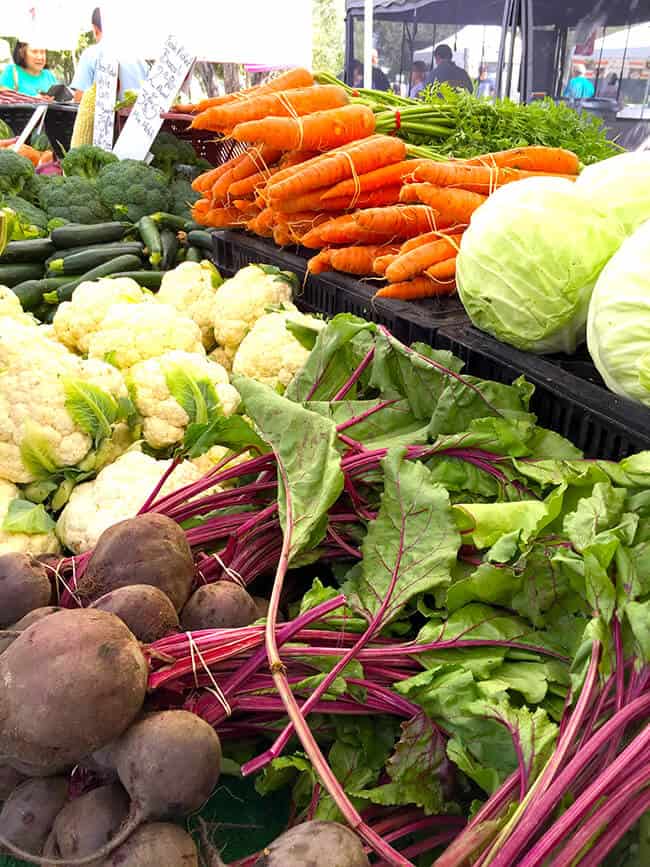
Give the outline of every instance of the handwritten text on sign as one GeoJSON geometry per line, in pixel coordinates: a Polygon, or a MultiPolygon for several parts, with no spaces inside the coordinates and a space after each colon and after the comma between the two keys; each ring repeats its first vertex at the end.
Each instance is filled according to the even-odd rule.
{"type": "Polygon", "coordinates": [[[142,160],[146,157],[152,143],[162,124],[161,113],[168,111],[194,60],[194,56],[173,36],[169,36],[165,41],[161,55],[152,68],[147,79],[144,83],[122,132],[115,146],[114,151],[120,159],[129,158],[142,160]]]}
{"type": "Polygon", "coordinates": [[[95,112],[93,134],[93,144],[107,151],[111,151],[113,147],[114,119],[118,71],[118,61],[101,53],[97,60],[96,73],[96,89],[95,112]]]}

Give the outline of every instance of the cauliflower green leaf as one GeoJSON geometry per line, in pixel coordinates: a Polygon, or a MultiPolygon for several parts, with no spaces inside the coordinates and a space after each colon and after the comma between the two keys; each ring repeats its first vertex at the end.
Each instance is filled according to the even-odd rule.
{"type": "Polygon", "coordinates": [[[85,433],[92,438],[96,447],[103,440],[111,436],[112,426],[123,415],[123,411],[115,398],[100,388],[92,384],[67,377],[62,381],[65,395],[65,406],[76,425],[85,433]]]}
{"type": "Polygon", "coordinates": [[[47,479],[59,469],[52,450],[52,444],[42,428],[36,422],[26,421],[24,428],[24,435],[20,445],[20,454],[22,462],[29,473],[37,480],[47,479]]]}
{"type": "Polygon", "coordinates": [[[2,530],[9,533],[20,533],[30,535],[35,535],[49,533],[54,529],[55,523],[42,504],[37,505],[24,499],[14,499],[10,503],[2,524],[2,530]]]}
{"type": "Polygon", "coordinates": [[[166,362],[164,369],[166,384],[172,396],[186,413],[191,423],[206,424],[211,416],[220,406],[216,391],[211,381],[206,376],[194,376],[179,365],[166,362]]]}

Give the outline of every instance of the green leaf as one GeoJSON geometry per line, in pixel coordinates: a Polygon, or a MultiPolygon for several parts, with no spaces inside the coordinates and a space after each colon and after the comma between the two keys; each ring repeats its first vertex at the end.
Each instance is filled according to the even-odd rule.
{"type": "Polygon", "coordinates": [[[343,487],[343,478],[336,449],[336,430],[333,423],[278,394],[268,387],[252,380],[237,376],[233,383],[241,395],[246,413],[254,422],[261,435],[272,447],[276,455],[280,480],[278,497],[281,526],[285,534],[290,533],[289,560],[293,559],[299,552],[315,547],[325,535],[328,511],[341,494],[343,487]]]}
{"type": "Polygon", "coordinates": [[[98,445],[104,439],[110,437],[112,426],[117,420],[119,412],[117,401],[108,393],[97,386],[65,376],[62,381],[65,397],[65,405],[67,410],[76,426],[93,439],[94,444],[98,445]]]}
{"type": "MultiPolygon", "coordinates": [[[[498,426],[501,436],[511,430],[507,425],[507,421],[516,421],[528,423],[532,434],[535,417],[528,412],[528,404],[534,388],[521,377],[510,386],[469,376],[456,377],[447,377],[445,388],[436,404],[429,428],[429,435],[433,438],[440,434],[451,434],[477,427],[477,421],[492,417],[500,419],[498,426]]],[[[491,422],[489,426],[494,427],[496,422],[491,422]]]]}
{"type": "Polygon", "coordinates": [[[197,458],[216,445],[220,445],[238,452],[249,449],[264,453],[269,450],[268,445],[241,416],[235,415],[226,417],[221,413],[213,413],[211,420],[206,424],[191,423],[187,426],[183,441],[182,451],[191,459],[197,458]]]}
{"type": "MultiPolygon", "coordinates": [[[[360,442],[368,449],[388,448],[427,443],[426,427],[412,415],[408,403],[404,400],[399,400],[392,404],[385,406],[344,430],[346,435],[360,442]]],[[[337,426],[361,416],[386,402],[382,399],[368,400],[344,400],[335,402],[309,401],[309,409],[333,420],[337,426]]],[[[343,443],[340,448],[348,448],[343,443]]]]}
{"type": "Polygon", "coordinates": [[[46,480],[58,471],[59,467],[52,453],[52,445],[42,428],[35,422],[28,420],[24,426],[24,433],[20,446],[21,460],[28,471],[38,480],[46,480]]]}
{"type": "Polygon", "coordinates": [[[628,603],[625,610],[625,615],[636,643],[636,655],[646,664],[650,664],[650,599],[643,602],[639,602],[633,601],[628,603]]]}
{"type": "Polygon", "coordinates": [[[298,292],[300,286],[298,278],[295,273],[282,270],[273,265],[260,263],[256,263],[256,266],[266,274],[274,277],[279,281],[288,284],[294,292],[298,292]]]}
{"type": "MultiPolygon", "coordinates": [[[[611,483],[603,483],[599,482],[594,485],[591,496],[582,498],[579,502],[576,511],[568,515],[564,521],[564,531],[577,550],[582,551],[588,548],[607,531],[614,530],[622,518],[627,494],[625,490],[612,487],[611,483]]],[[[608,533],[608,537],[619,536],[618,532],[608,533]]],[[[633,531],[627,541],[630,545],[634,535],[633,531]]]]}
{"type": "Polygon", "coordinates": [[[206,376],[195,376],[193,372],[173,363],[166,363],[162,365],[167,387],[171,395],[187,414],[189,422],[203,425],[207,424],[214,412],[220,405],[213,383],[206,376]]]}
{"type": "Polygon", "coordinates": [[[405,461],[403,450],[396,449],[389,452],[382,462],[384,473],[384,487],[378,516],[370,525],[362,546],[363,558],[360,574],[345,587],[351,605],[370,619],[382,611],[381,621],[384,625],[397,616],[408,601],[418,594],[447,586],[451,581],[451,571],[455,562],[460,541],[451,513],[448,493],[441,486],[431,483],[429,471],[421,463],[405,461]]]}
{"type": "Polygon", "coordinates": [[[37,505],[24,499],[14,499],[10,503],[2,524],[2,530],[9,533],[21,533],[31,535],[45,534],[51,532],[56,525],[54,521],[46,511],[42,504],[37,505]]]}
{"type": "Polygon", "coordinates": [[[305,323],[304,318],[299,321],[288,317],[285,323],[286,328],[292,335],[303,347],[309,351],[313,350],[318,336],[322,328],[311,327],[305,323]]]}

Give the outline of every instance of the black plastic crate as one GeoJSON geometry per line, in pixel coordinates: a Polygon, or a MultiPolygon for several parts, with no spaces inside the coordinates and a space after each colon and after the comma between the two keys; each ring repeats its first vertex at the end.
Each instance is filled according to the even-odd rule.
{"type": "MultiPolygon", "coordinates": [[[[465,372],[479,377],[509,383],[522,374],[536,387],[530,409],[537,415],[540,425],[553,430],[569,439],[590,458],[619,460],[630,454],[650,448],[650,409],[618,396],[596,382],[581,378],[558,364],[550,356],[542,357],[522,352],[499,342],[470,326],[440,328],[434,341],[436,348],[449,349],[466,363],[465,372]]],[[[600,382],[592,364],[579,356],[573,363],[576,369],[587,374],[591,368],[600,382]]]]}
{"type": "MultiPolygon", "coordinates": [[[[69,149],[75,120],[78,108],[76,104],[64,104],[50,103],[45,114],[44,131],[53,147],[55,154],[60,157],[69,149]]],[[[12,129],[15,135],[19,136],[40,103],[9,103],[0,105],[0,119],[4,120],[12,129]]]]}
{"type": "Polygon", "coordinates": [[[419,341],[433,343],[437,330],[444,326],[457,325],[469,321],[457,296],[414,302],[407,302],[373,298],[378,282],[366,282],[344,275],[332,272],[316,275],[307,274],[307,260],[316,253],[299,248],[280,248],[271,241],[255,237],[240,231],[228,230],[215,234],[214,261],[229,274],[251,263],[263,262],[298,274],[302,287],[296,299],[297,306],[308,312],[315,312],[330,316],[340,313],[349,313],[385,325],[401,340],[408,343],[419,341]]]}

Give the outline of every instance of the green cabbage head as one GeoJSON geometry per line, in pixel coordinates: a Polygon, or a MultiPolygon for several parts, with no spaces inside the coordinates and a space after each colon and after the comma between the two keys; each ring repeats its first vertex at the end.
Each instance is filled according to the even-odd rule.
{"type": "Polygon", "coordinates": [[[577,180],[576,187],[593,205],[621,224],[627,234],[633,233],[638,226],[650,218],[650,151],[640,151],[621,154],[586,167],[577,180]]]}
{"type": "Polygon", "coordinates": [[[604,268],[595,286],[589,310],[587,333],[588,347],[593,361],[608,387],[616,393],[650,405],[650,220],[647,220],[625,242],[604,268]]]}
{"type": "Polygon", "coordinates": [[[496,191],[474,214],[462,241],[457,263],[457,281],[460,298],[473,324],[504,342],[533,353],[572,352],[584,340],[588,306],[594,284],[603,267],[622,243],[624,236],[619,224],[607,218],[582,198],[571,181],[558,178],[532,178],[509,184],[496,191]]]}

